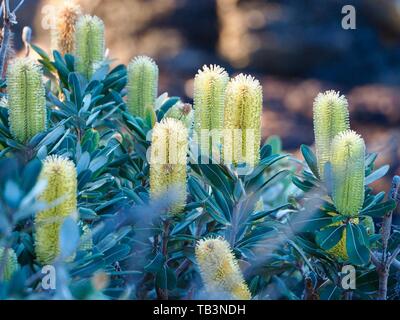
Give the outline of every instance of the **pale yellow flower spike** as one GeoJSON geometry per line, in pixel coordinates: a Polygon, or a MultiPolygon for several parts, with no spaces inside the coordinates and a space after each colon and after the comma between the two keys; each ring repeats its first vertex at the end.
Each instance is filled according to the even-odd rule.
{"type": "Polygon", "coordinates": [[[222,238],[217,238],[215,239],[206,239],[200,240],[197,244],[195,252],[196,254],[196,259],[200,269],[202,278],[207,292],[212,293],[228,294],[232,299],[239,300],[251,300],[251,294],[245,281],[235,258],[227,241],[222,238]]]}
{"type": "Polygon", "coordinates": [[[77,174],[75,166],[73,162],[65,158],[58,156],[48,156],[44,161],[41,173],[39,179],[47,181],[47,185],[43,193],[40,195],[38,200],[50,206],[50,208],[38,213],[35,218],[35,248],[38,261],[43,264],[51,264],[60,253],[59,240],[60,230],[65,218],[76,212],[77,208],[77,174]]]}
{"type": "Polygon", "coordinates": [[[223,153],[225,163],[246,163],[253,167],[259,162],[260,152],[261,130],[262,96],[262,88],[258,80],[248,75],[241,74],[230,80],[226,90],[224,120],[224,130],[223,153]]]}
{"type": "Polygon", "coordinates": [[[178,214],[182,212],[185,205],[187,194],[186,188],[187,170],[188,130],[181,121],[171,118],[166,118],[154,126],[152,136],[152,140],[150,164],[150,193],[152,199],[159,199],[160,197],[172,195],[174,199],[169,211],[172,214],[178,214]]]}

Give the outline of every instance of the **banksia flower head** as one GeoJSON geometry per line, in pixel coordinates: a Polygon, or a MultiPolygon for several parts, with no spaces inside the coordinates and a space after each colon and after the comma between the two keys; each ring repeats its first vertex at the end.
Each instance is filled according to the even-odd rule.
{"type": "Polygon", "coordinates": [[[19,266],[16,254],[14,250],[10,248],[6,249],[2,248],[0,248],[0,282],[10,280],[15,272],[19,269],[19,266]]]}
{"type": "Polygon", "coordinates": [[[314,102],[313,109],[313,116],[316,151],[320,176],[323,178],[324,165],[330,160],[331,150],[331,144],[334,137],[339,133],[347,130],[350,128],[349,121],[348,103],[345,97],[334,91],[325,91],[327,92],[318,94],[314,102]]]}
{"type": "Polygon", "coordinates": [[[331,158],[333,181],[333,192],[332,190],[333,201],[338,212],[346,216],[357,216],[363,204],[364,200],[365,161],[365,144],[361,136],[353,131],[349,130],[337,135],[332,142],[332,154],[331,158]]]}
{"type": "Polygon", "coordinates": [[[45,89],[42,76],[43,76],[42,69],[38,65],[28,58],[17,58],[10,65],[7,72],[7,80],[8,100],[10,129],[15,139],[22,143],[26,142],[38,133],[46,130],[47,115],[46,106],[45,89]]]}
{"type": "Polygon", "coordinates": [[[187,195],[186,186],[187,170],[186,166],[188,143],[188,130],[181,121],[167,117],[155,125],[152,134],[152,139],[150,165],[150,188],[151,198],[155,199],[172,194],[174,198],[168,212],[172,214],[180,214],[184,208],[187,195]]]}
{"type": "Polygon", "coordinates": [[[228,74],[223,67],[215,65],[208,66],[203,66],[203,70],[199,70],[194,80],[194,104],[195,114],[194,127],[196,135],[195,136],[195,141],[199,144],[201,153],[210,153],[212,149],[210,133],[212,135],[214,134],[209,131],[214,130],[222,130],[223,126],[224,116],[225,90],[229,80],[228,74]]]}
{"type": "Polygon", "coordinates": [[[52,45],[52,49],[59,51],[63,55],[69,53],[73,53],[75,49],[75,38],[76,24],[79,18],[82,14],[80,6],[73,1],[65,1],[63,5],[59,10],[57,14],[56,21],[56,25],[52,28],[51,37],[52,45]]]}
{"type": "Polygon", "coordinates": [[[207,239],[201,240],[197,243],[195,252],[197,262],[199,266],[204,284],[207,292],[228,295],[233,299],[242,300],[251,300],[251,294],[244,280],[243,276],[235,258],[227,241],[221,238],[217,238],[215,239],[207,239]]]}
{"type": "Polygon", "coordinates": [[[90,79],[93,74],[99,67],[105,58],[105,47],[104,28],[104,24],[102,20],[96,16],[84,15],[79,18],[76,24],[75,41],[75,54],[77,59],[76,64],[77,71],[83,74],[86,78],[90,79]]]}
{"type": "Polygon", "coordinates": [[[224,118],[224,138],[223,147],[224,161],[227,163],[246,163],[254,167],[258,163],[259,157],[261,134],[262,91],[259,81],[251,76],[241,74],[230,80],[226,90],[226,94],[224,118]]]}
{"type": "Polygon", "coordinates": [[[193,124],[194,114],[193,109],[191,105],[186,103],[183,103],[179,101],[172,107],[167,111],[164,117],[167,118],[173,118],[182,121],[186,127],[186,128],[191,129],[193,124]]]}
{"type": "Polygon", "coordinates": [[[40,179],[47,181],[47,186],[40,196],[38,200],[47,204],[50,208],[38,213],[35,218],[35,230],[36,228],[35,241],[36,253],[38,261],[43,264],[48,264],[53,262],[60,252],[59,243],[59,238],[60,230],[65,218],[77,211],[77,174],[75,166],[73,162],[65,158],[58,156],[48,156],[44,161],[40,177],[40,179]]]}
{"type": "Polygon", "coordinates": [[[129,112],[134,116],[145,118],[148,111],[154,109],[158,91],[158,84],[159,72],[157,64],[150,57],[144,56],[138,56],[133,59],[128,66],[128,92],[127,101],[129,112]]]}

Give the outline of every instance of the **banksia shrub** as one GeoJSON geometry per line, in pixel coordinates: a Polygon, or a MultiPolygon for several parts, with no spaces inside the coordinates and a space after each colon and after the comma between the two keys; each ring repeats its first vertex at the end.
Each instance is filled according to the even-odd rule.
{"type": "Polygon", "coordinates": [[[188,129],[192,128],[193,123],[194,115],[193,109],[191,105],[186,103],[178,102],[172,107],[167,111],[164,117],[167,118],[173,118],[182,121],[184,124],[188,129]]]}
{"type": "Polygon", "coordinates": [[[18,260],[15,251],[9,247],[6,251],[4,248],[0,248],[0,282],[2,281],[6,281],[10,280],[15,272],[19,269],[18,260]]]}
{"type": "Polygon", "coordinates": [[[262,92],[262,88],[258,80],[250,76],[241,74],[230,80],[226,90],[225,108],[224,117],[224,136],[223,149],[224,161],[227,163],[246,163],[252,166],[256,165],[259,160],[261,133],[262,92]]]}
{"type": "Polygon", "coordinates": [[[153,127],[150,165],[150,190],[152,199],[159,199],[170,194],[173,196],[172,204],[169,209],[169,213],[174,214],[178,214],[184,209],[187,195],[186,186],[187,169],[186,167],[188,143],[188,130],[181,121],[167,117],[153,127]]]}
{"type": "Polygon", "coordinates": [[[211,65],[209,66],[204,66],[203,69],[198,72],[194,80],[194,98],[195,120],[194,127],[196,135],[195,136],[195,141],[199,144],[201,153],[210,153],[212,149],[210,133],[211,130],[217,130],[213,136],[223,129],[225,96],[225,92],[229,79],[228,73],[222,67],[215,65],[211,65]]]}
{"type": "Polygon", "coordinates": [[[344,95],[340,96],[338,92],[332,91],[326,91],[328,92],[318,94],[314,102],[313,109],[313,115],[315,139],[316,151],[320,176],[323,178],[324,166],[330,160],[331,150],[331,144],[334,137],[339,133],[347,130],[350,128],[349,121],[348,103],[344,95]]]}
{"type": "Polygon", "coordinates": [[[96,16],[84,15],[79,18],[76,24],[75,41],[76,64],[77,71],[83,74],[86,78],[90,79],[91,77],[104,60],[105,56],[104,22],[96,16]]]}
{"type": "Polygon", "coordinates": [[[333,189],[332,194],[334,203],[339,213],[346,216],[357,216],[363,204],[364,200],[365,160],[365,144],[361,136],[353,131],[349,130],[337,135],[332,142],[332,154],[331,158],[333,181],[333,189]]]}
{"type": "Polygon", "coordinates": [[[65,218],[74,213],[77,209],[77,175],[75,166],[73,162],[62,157],[56,156],[48,156],[44,161],[42,170],[39,178],[47,181],[47,186],[40,196],[38,200],[47,204],[49,208],[38,213],[35,218],[35,226],[36,232],[35,239],[36,255],[39,262],[43,264],[48,264],[53,262],[56,257],[60,254],[59,241],[60,230],[65,218]]]}
{"type": "Polygon", "coordinates": [[[158,91],[158,84],[159,72],[157,64],[150,57],[144,56],[138,56],[132,60],[128,66],[128,83],[127,90],[128,88],[127,104],[130,113],[134,116],[145,118],[148,110],[154,109],[158,91]]]}
{"type": "Polygon", "coordinates": [[[8,69],[7,76],[8,104],[9,110],[9,121],[10,129],[15,139],[22,143],[26,142],[38,133],[46,130],[46,125],[47,117],[46,106],[45,89],[42,77],[43,75],[41,67],[28,58],[14,60],[10,65],[8,69]]]}
{"type": "Polygon", "coordinates": [[[243,300],[247,300],[251,299],[251,295],[235,258],[227,241],[221,238],[217,238],[215,239],[210,239],[200,240],[197,244],[195,252],[196,256],[196,259],[200,269],[202,278],[207,292],[226,295],[233,299],[243,300]]]}
{"type": "Polygon", "coordinates": [[[63,55],[69,53],[73,53],[75,49],[75,38],[76,24],[78,20],[81,15],[81,10],[80,6],[76,4],[72,1],[66,1],[63,5],[59,10],[57,14],[55,27],[52,30],[51,37],[52,45],[52,49],[59,51],[63,55]]]}

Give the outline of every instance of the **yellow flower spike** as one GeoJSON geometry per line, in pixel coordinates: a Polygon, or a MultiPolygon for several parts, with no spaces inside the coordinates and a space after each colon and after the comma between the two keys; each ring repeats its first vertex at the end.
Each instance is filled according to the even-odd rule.
{"type": "Polygon", "coordinates": [[[200,269],[202,278],[207,292],[212,293],[228,294],[232,299],[243,300],[251,300],[251,294],[243,277],[242,273],[227,241],[220,237],[213,239],[211,238],[198,241],[195,251],[196,259],[200,269]]]}
{"type": "Polygon", "coordinates": [[[76,24],[75,41],[76,69],[88,79],[90,79],[95,72],[101,65],[105,58],[105,35],[104,24],[102,20],[96,16],[84,15],[79,18],[76,24]]]}
{"type": "Polygon", "coordinates": [[[39,196],[38,200],[48,205],[50,208],[38,213],[35,218],[35,250],[38,261],[43,265],[52,263],[60,253],[59,240],[60,230],[65,219],[75,213],[77,209],[77,174],[75,166],[73,162],[65,158],[58,156],[49,156],[44,160],[39,179],[47,181],[47,185],[43,193],[39,196]]]}
{"type": "Polygon", "coordinates": [[[208,66],[203,66],[203,70],[199,70],[194,80],[194,108],[195,112],[194,119],[195,141],[199,144],[200,152],[206,154],[212,154],[212,144],[211,135],[215,136],[216,132],[223,130],[225,96],[225,92],[229,79],[228,73],[222,67],[215,65],[208,66]],[[213,129],[215,133],[211,132],[213,129]]]}
{"type": "Polygon", "coordinates": [[[0,282],[10,280],[15,272],[19,269],[19,266],[17,256],[14,250],[10,248],[9,247],[6,251],[4,248],[0,248],[0,268],[2,271],[0,274],[0,282]]]}
{"type": "Polygon", "coordinates": [[[241,74],[230,80],[226,92],[224,124],[224,138],[223,149],[224,161],[227,163],[246,163],[253,167],[259,162],[259,153],[260,149],[261,133],[262,92],[262,88],[258,80],[248,75],[241,74]]]}
{"type": "Polygon", "coordinates": [[[333,182],[332,194],[334,204],[339,213],[346,216],[353,217],[358,215],[359,211],[363,207],[364,197],[365,165],[365,143],[361,136],[354,131],[348,130],[337,135],[332,142],[332,154],[331,158],[333,182]]]}
{"type": "Polygon", "coordinates": [[[24,143],[29,141],[32,137],[41,132],[46,130],[47,126],[47,113],[46,106],[45,89],[43,81],[43,73],[41,67],[29,58],[17,58],[8,66],[7,77],[8,105],[9,113],[9,123],[11,132],[17,141],[24,143]]]}
{"type": "Polygon", "coordinates": [[[129,111],[132,115],[145,119],[147,114],[147,110],[153,110],[155,106],[158,90],[159,70],[157,65],[151,57],[143,56],[138,56],[133,59],[128,66],[128,82],[127,103],[129,111]]]}
{"type": "Polygon", "coordinates": [[[152,134],[152,139],[150,165],[150,190],[151,198],[155,199],[172,194],[174,198],[173,203],[169,209],[169,211],[172,215],[181,213],[185,206],[187,194],[186,186],[187,172],[188,130],[181,121],[171,118],[166,118],[155,125],[152,134]]]}
{"type": "Polygon", "coordinates": [[[325,91],[327,92],[318,94],[314,102],[313,109],[313,116],[316,152],[320,177],[323,178],[324,174],[324,165],[330,160],[332,139],[339,133],[350,129],[349,118],[348,103],[345,96],[339,94],[339,92],[331,91],[325,91]]]}
{"type": "Polygon", "coordinates": [[[75,38],[76,24],[78,20],[82,14],[80,6],[73,1],[64,1],[64,2],[60,9],[58,10],[56,20],[56,24],[51,33],[52,49],[59,51],[63,55],[69,53],[73,53],[75,49],[75,38]]]}

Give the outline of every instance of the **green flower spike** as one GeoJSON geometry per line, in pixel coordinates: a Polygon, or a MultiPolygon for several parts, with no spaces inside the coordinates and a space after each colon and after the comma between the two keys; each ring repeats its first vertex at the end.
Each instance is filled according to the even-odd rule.
{"type": "Polygon", "coordinates": [[[5,281],[7,281],[11,279],[13,275],[19,268],[18,260],[15,251],[9,247],[6,251],[4,248],[0,248],[0,270],[2,270],[2,272],[0,272],[0,282],[5,281]]]}
{"type": "Polygon", "coordinates": [[[128,90],[127,103],[129,112],[134,116],[140,117],[144,119],[146,118],[148,110],[152,110],[154,109],[158,91],[158,84],[159,72],[157,64],[150,57],[144,56],[138,56],[132,60],[128,66],[128,84],[127,88],[128,90]]]}
{"type": "Polygon", "coordinates": [[[350,129],[349,118],[348,103],[345,97],[334,91],[326,91],[328,92],[318,94],[314,102],[313,109],[314,130],[315,138],[316,152],[320,177],[323,178],[324,174],[324,165],[330,160],[331,150],[331,144],[334,137],[339,133],[350,129]]]}
{"type": "Polygon", "coordinates": [[[361,136],[353,131],[349,130],[337,135],[332,142],[332,154],[331,158],[333,182],[333,190],[332,194],[334,203],[339,213],[346,216],[353,217],[357,216],[363,204],[364,200],[365,161],[365,144],[361,136]]]}
{"type": "Polygon", "coordinates": [[[227,295],[229,298],[237,300],[251,300],[251,294],[240,270],[237,261],[232,252],[228,242],[222,238],[217,238],[215,239],[203,239],[198,242],[195,249],[196,259],[200,269],[202,278],[207,292],[213,295],[213,293],[227,295]]]}
{"type": "Polygon", "coordinates": [[[208,66],[203,66],[203,70],[199,70],[194,80],[194,106],[195,114],[194,119],[195,141],[199,144],[201,153],[210,154],[212,151],[212,143],[211,136],[216,139],[216,134],[223,129],[225,96],[225,92],[229,79],[228,73],[222,67],[215,65],[208,66]],[[215,129],[215,132],[210,132],[215,129]]]}
{"type": "Polygon", "coordinates": [[[230,80],[226,90],[224,131],[223,154],[225,163],[246,163],[253,167],[259,162],[259,157],[261,134],[262,91],[259,81],[251,76],[241,74],[230,80]]]}
{"type": "Polygon", "coordinates": [[[174,198],[173,203],[169,209],[169,211],[172,215],[181,213],[185,206],[187,194],[186,186],[187,172],[188,130],[181,121],[167,117],[153,127],[150,164],[150,192],[152,200],[172,194],[174,198]]]}
{"type": "Polygon", "coordinates": [[[16,140],[22,143],[29,141],[32,137],[41,132],[46,130],[47,115],[46,106],[45,89],[43,81],[43,75],[41,67],[28,58],[20,58],[14,60],[10,65],[7,72],[7,85],[8,97],[9,119],[10,130],[16,140]]]}
{"type": "Polygon", "coordinates": [[[75,166],[73,162],[62,157],[56,156],[48,156],[44,161],[40,177],[41,180],[47,181],[47,185],[43,193],[40,195],[38,200],[48,205],[50,208],[38,213],[35,218],[35,244],[37,259],[42,265],[52,263],[60,253],[59,242],[59,236],[61,227],[65,219],[73,214],[77,211],[77,174],[75,166]]]}
{"type": "Polygon", "coordinates": [[[90,79],[94,73],[101,65],[105,58],[105,47],[104,24],[102,20],[96,16],[84,15],[79,18],[76,24],[75,41],[76,69],[88,79],[90,79]]]}

